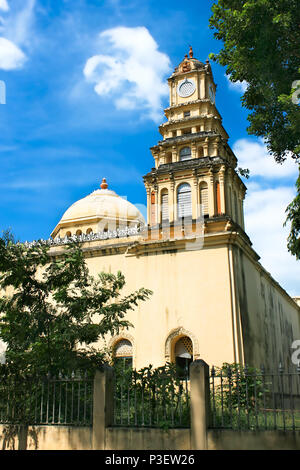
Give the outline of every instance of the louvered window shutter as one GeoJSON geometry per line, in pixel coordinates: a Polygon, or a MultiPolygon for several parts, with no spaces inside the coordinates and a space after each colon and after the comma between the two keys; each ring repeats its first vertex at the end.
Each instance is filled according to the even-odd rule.
{"type": "Polygon", "coordinates": [[[169,214],[168,197],[168,192],[166,192],[161,195],[161,208],[162,220],[168,220],[169,218],[169,214]]]}
{"type": "Polygon", "coordinates": [[[200,195],[201,213],[202,215],[206,215],[209,213],[208,208],[208,189],[207,184],[202,184],[200,187],[200,195]]]}
{"type": "Polygon", "coordinates": [[[178,218],[187,217],[191,216],[192,214],[191,191],[191,189],[189,184],[185,183],[179,187],[177,195],[178,217],[178,218]]]}

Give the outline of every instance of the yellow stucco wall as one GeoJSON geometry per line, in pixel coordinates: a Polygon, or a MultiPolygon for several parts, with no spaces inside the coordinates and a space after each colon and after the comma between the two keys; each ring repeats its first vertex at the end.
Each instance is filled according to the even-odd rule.
{"type": "Polygon", "coordinates": [[[87,258],[87,263],[91,274],[95,275],[101,271],[116,273],[120,269],[125,276],[126,284],[124,295],[142,287],[152,290],[153,294],[149,300],[142,302],[136,310],[129,313],[128,318],[134,325],[127,333],[133,337],[135,354],[134,362],[136,369],[151,364],[155,366],[163,365],[166,360],[166,346],[168,337],[177,329],[182,328],[192,339],[195,353],[210,364],[216,364],[224,361],[233,362],[231,307],[227,253],[227,246],[212,248],[196,251],[155,252],[136,257],[120,254],[87,258]]]}

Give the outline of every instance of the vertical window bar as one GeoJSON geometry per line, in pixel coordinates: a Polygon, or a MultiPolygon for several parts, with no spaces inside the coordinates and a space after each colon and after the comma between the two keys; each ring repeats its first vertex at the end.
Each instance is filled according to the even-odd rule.
{"type": "Polygon", "coordinates": [[[65,380],[65,424],[67,424],[67,417],[68,407],[67,409],[68,401],[68,378],[66,375],[65,380]]]}
{"type": "Polygon", "coordinates": [[[224,404],[223,387],[223,379],[222,368],[220,371],[220,380],[221,398],[221,424],[223,428],[224,426],[224,404]]]}
{"type": "Polygon", "coordinates": [[[284,395],[284,370],[282,365],[280,362],[279,367],[279,371],[281,387],[281,401],[283,425],[284,431],[286,428],[286,424],[285,420],[286,418],[285,414],[284,395]]]}
{"type": "Polygon", "coordinates": [[[215,396],[215,386],[214,382],[215,378],[215,369],[213,365],[211,370],[212,386],[212,400],[213,404],[212,408],[213,426],[214,428],[216,424],[216,413],[215,396]]]}
{"type": "Polygon", "coordinates": [[[289,390],[290,394],[290,405],[292,420],[292,426],[293,432],[295,429],[295,423],[294,406],[293,387],[293,373],[288,371],[289,390]]]}
{"type": "Polygon", "coordinates": [[[135,422],[135,426],[137,426],[138,421],[137,420],[137,388],[136,375],[136,370],[134,370],[134,410],[135,414],[134,418],[135,422]]]}
{"type": "Polygon", "coordinates": [[[247,423],[247,428],[250,429],[250,422],[249,405],[249,394],[248,385],[249,373],[247,363],[245,366],[245,377],[246,395],[246,405],[247,423]]]}
{"type": "Polygon", "coordinates": [[[237,366],[236,373],[236,385],[237,389],[238,407],[238,428],[241,429],[241,410],[240,393],[240,379],[239,366],[237,366]]]}
{"type": "Polygon", "coordinates": [[[47,376],[47,398],[46,415],[46,424],[50,423],[49,422],[49,406],[50,390],[50,373],[48,373],[47,376]]]}
{"type": "Polygon", "coordinates": [[[262,384],[263,390],[263,404],[264,414],[264,428],[266,431],[267,427],[267,423],[266,406],[266,387],[265,374],[265,370],[263,365],[262,364],[261,369],[262,384]]]}
{"type": "Polygon", "coordinates": [[[81,403],[81,376],[79,371],[78,376],[78,399],[77,416],[77,422],[80,423],[80,419],[81,403]]]}
{"type": "Polygon", "coordinates": [[[145,424],[144,417],[144,378],[142,378],[142,426],[146,425],[145,424]]]}
{"type": "Polygon", "coordinates": [[[62,395],[62,374],[60,371],[58,375],[59,385],[59,399],[58,416],[58,423],[61,424],[61,413],[62,395]]]}
{"type": "Polygon", "coordinates": [[[230,365],[227,369],[228,386],[229,390],[229,406],[230,424],[231,429],[232,427],[232,373],[230,365]]]}
{"type": "Polygon", "coordinates": [[[72,424],[73,423],[74,407],[74,379],[75,375],[73,370],[71,377],[71,419],[70,423],[72,424]]]}
{"type": "Polygon", "coordinates": [[[275,391],[275,373],[271,374],[272,382],[272,393],[273,409],[274,427],[275,431],[277,428],[277,417],[276,408],[275,391]]]}
{"type": "Polygon", "coordinates": [[[258,428],[258,405],[257,400],[258,402],[257,391],[257,374],[256,370],[253,371],[254,387],[254,400],[255,418],[255,423],[256,431],[258,428]]]}
{"type": "Polygon", "coordinates": [[[127,388],[127,423],[129,427],[130,424],[130,381],[128,381],[127,388]]]}
{"type": "Polygon", "coordinates": [[[43,407],[44,391],[44,381],[43,379],[42,384],[41,398],[40,407],[40,422],[42,425],[43,421],[43,407]]]}

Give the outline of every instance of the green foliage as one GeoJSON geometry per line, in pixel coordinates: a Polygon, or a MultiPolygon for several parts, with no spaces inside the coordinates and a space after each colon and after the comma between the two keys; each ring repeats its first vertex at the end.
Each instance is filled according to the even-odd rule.
{"type": "Polygon", "coordinates": [[[125,284],[124,276],[119,272],[115,275],[102,272],[95,278],[90,275],[79,243],[68,244],[59,255],[42,243],[28,247],[20,243],[15,243],[10,234],[6,232],[0,240],[0,287],[4,292],[0,299],[0,337],[7,345],[5,367],[12,373],[33,374],[37,372],[45,375],[49,372],[53,375],[60,371],[64,372],[80,369],[92,369],[101,365],[105,359],[103,351],[93,345],[108,333],[117,334],[120,328],[131,326],[124,316],[140,302],[145,300],[152,294],[149,290],[142,288],[133,293],[121,298],[121,291],[125,284]]]}
{"type": "Polygon", "coordinates": [[[296,187],[297,193],[294,199],[289,205],[286,210],[287,214],[287,218],[286,223],[289,221],[291,225],[290,233],[288,237],[288,249],[299,261],[300,257],[300,169],[299,171],[299,176],[296,183],[296,187]]]}
{"type": "Polygon", "coordinates": [[[221,368],[214,368],[214,378],[212,382],[211,393],[211,404],[213,416],[213,422],[214,426],[237,427],[246,427],[250,428],[253,422],[255,423],[259,414],[259,410],[265,405],[264,401],[269,392],[268,388],[269,384],[264,380],[260,371],[254,368],[246,367],[240,364],[234,363],[232,364],[224,363],[221,368]]]}
{"type": "MultiPolygon", "coordinates": [[[[247,88],[241,100],[244,107],[250,111],[248,118],[250,125],[247,130],[250,134],[262,137],[266,143],[268,150],[278,163],[282,163],[286,158],[291,157],[299,161],[300,153],[300,108],[298,100],[299,96],[300,64],[300,15],[299,2],[295,0],[218,0],[213,4],[210,25],[216,39],[223,41],[223,48],[216,54],[210,54],[211,59],[226,67],[226,72],[232,82],[247,82],[247,88]]],[[[288,220],[295,220],[289,240],[288,248],[298,259],[300,255],[299,244],[295,236],[299,235],[299,202],[297,198],[288,208],[288,220]]]]}
{"type": "Polygon", "coordinates": [[[183,381],[178,378],[177,369],[175,364],[167,363],[165,366],[154,368],[150,365],[137,371],[130,368],[125,370],[122,366],[117,365],[116,370],[116,380],[115,401],[116,407],[115,412],[116,424],[129,425],[155,426],[163,429],[167,429],[174,426],[181,427],[189,426],[190,413],[189,410],[189,396],[188,383],[183,381]]]}

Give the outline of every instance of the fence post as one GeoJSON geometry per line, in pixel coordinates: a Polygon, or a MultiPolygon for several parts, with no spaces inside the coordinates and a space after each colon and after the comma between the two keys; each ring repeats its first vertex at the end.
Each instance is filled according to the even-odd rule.
{"type": "Polygon", "coordinates": [[[207,431],[209,424],[210,407],[209,394],[209,366],[202,360],[195,360],[190,366],[190,402],[191,424],[191,450],[202,450],[207,449],[207,431]]]}
{"type": "Polygon", "coordinates": [[[104,365],[101,369],[96,371],[94,379],[93,408],[93,421],[92,446],[94,450],[105,450],[106,427],[107,427],[113,424],[113,418],[114,392],[113,394],[114,386],[114,371],[111,367],[104,365]]]}

